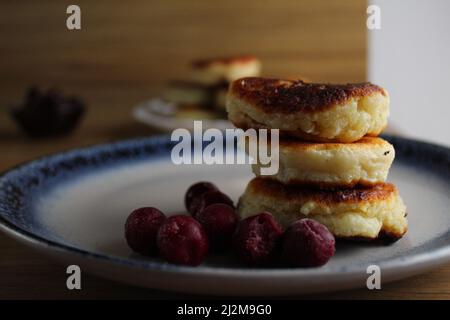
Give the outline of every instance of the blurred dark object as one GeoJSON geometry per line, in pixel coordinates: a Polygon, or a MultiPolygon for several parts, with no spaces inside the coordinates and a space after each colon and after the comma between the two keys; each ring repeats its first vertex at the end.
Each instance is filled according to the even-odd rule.
{"type": "Polygon", "coordinates": [[[50,89],[46,92],[41,91],[35,87],[31,87],[27,93],[23,104],[13,107],[11,111],[12,116],[29,137],[46,137],[64,135],[69,133],[74,130],[85,111],[85,104],[79,98],[71,96],[66,98],[59,90],[54,88],[50,89]]]}

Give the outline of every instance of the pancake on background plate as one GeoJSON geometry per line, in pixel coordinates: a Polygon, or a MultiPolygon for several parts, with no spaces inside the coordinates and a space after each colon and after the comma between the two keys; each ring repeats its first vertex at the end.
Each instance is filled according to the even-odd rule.
{"type": "Polygon", "coordinates": [[[224,82],[228,83],[242,77],[260,76],[261,70],[261,63],[259,59],[253,56],[247,56],[243,56],[216,58],[204,59],[193,61],[192,66],[191,78],[193,81],[208,85],[213,85],[224,82]]]}

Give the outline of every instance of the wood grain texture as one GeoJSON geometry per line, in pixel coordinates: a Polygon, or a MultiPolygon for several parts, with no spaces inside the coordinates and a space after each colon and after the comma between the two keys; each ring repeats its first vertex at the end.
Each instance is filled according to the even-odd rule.
{"type": "Polygon", "coordinates": [[[190,60],[201,57],[222,56],[244,53],[255,54],[263,60],[265,74],[277,76],[287,75],[292,76],[301,75],[317,81],[360,81],[365,79],[365,56],[366,44],[365,21],[365,2],[360,0],[342,1],[288,1],[187,1],[183,0],[153,1],[76,1],[82,12],[82,31],[68,31],[65,26],[66,8],[70,1],[24,1],[1,2],[2,18],[0,22],[0,52],[2,59],[0,66],[0,95],[3,103],[5,93],[14,100],[21,92],[23,87],[30,84],[57,85],[82,93],[91,99],[92,93],[89,89],[106,88],[110,90],[121,90],[125,87],[141,88],[140,98],[157,93],[168,79],[186,77],[190,60]]]}
{"type": "MultiPolygon", "coordinates": [[[[135,122],[130,115],[131,108],[137,103],[159,93],[168,79],[188,77],[188,62],[194,58],[244,53],[254,54],[262,58],[265,75],[282,76],[302,76],[314,81],[349,82],[364,80],[366,63],[365,2],[357,0],[339,1],[273,1],[187,1],[181,0],[159,1],[75,1],[82,8],[82,30],[68,32],[65,26],[66,8],[72,1],[1,1],[0,43],[0,171],[42,155],[78,147],[156,133],[150,129],[135,122]],[[79,129],[70,136],[54,139],[30,140],[20,133],[10,119],[7,112],[8,107],[21,99],[25,88],[32,84],[48,87],[56,85],[69,93],[75,93],[83,97],[89,105],[89,110],[79,129]]],[[[65,287],[65,268],[0,234],[0,299],[35,298],[71,299],[82,298],[184,298],[185,295],[135,288],[87,275],[83,275],[83,290],[69,292],[65,287]]],[[[450,298],[450,265],[433,272],[384,286],[382,291],[360,290],[313,296],[320,298],[450,298]]]]}
{"type": "MultiPolygon", "coordinates": [[[[2,255],[0,262],[0,299],[151,299],[155,298],[172,299],[199,298],[211,299],[219,297],[203,296],[197,296],[161,291],[152,290],[130,286],[88,275],[82,273],[82,290],[67,290],[65,286],[66,280],[65,266],[57,264],[1,234],[0,235],[0,251],[2,255]]],[[[286,299],[417,299],[450,299],[450,264],[432,272],[389,284],[382,284],[382,290],[370,291],[366,289],[362,289],[322,294],[284,297],[276,297],[286,299]]]]}

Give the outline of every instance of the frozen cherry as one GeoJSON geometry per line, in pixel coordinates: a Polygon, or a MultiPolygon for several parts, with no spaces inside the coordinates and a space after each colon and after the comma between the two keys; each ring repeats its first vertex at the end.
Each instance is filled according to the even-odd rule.
{"type": "Polygon", "coordinates": [[[233,236],[233,248],[237,255],[245,262],[251,265],[263,265],[274,261],[277,255],[279,244],[283,231],[279,224],[275,220],[271,214],[267,213],[260,213],[240,221],[233,236]]]}
{"type": "Polygon", "coordinates": [[[221,203],[218,203],[207,206],[204,210],[197,214],[196,219],[201,223],[204,228],[210,242],[212,248],[218,251],[228,248],[231,243],[231,239],[238,222],[238,217],[233,207],[221,203]]]}
{"type": "Polygon", "coordinates": [[[194,218],[196,218],[198,214],[209,206],[213,204],[221,203],[229,206],[234,207],[233,201],[225,194],[217,190],[210,190],[193,199],[189,208],[189,211],[194,218]]]}
{"type": "Polygon", "coordinates": [[[205,182],[204,181],[193,184],[189,187],[185,195],[185,206],[189,213],[191,204],[194,199],[199,197],[208,191],[217,190],[219,189],[213,184],[209,182],[205,182]]]}
{"type": "Polygon", "coordinates": [[[302,267],[316,267],[324,265],[335,254],[335,238],[325,226],[315,220],[309,219],[302,219],[295,222],[286,230],[283,241],[282,250],[282,257],[284,261],[293,266],[302,267]]]}
{"type": "Polygon", "coordinates": [[[157,253],[156,240],[157,233],[160,226],[165,219],[165,215],[157,209],[152,207],[145,207],[134,210],[128,217],[125,224],[125,237],[129,247],[135,251],[144,255],[153,255],[157,253]]]}
{"type": "Polygon", "coordinates": [[[85,105],[79,98],[75,97],[66,96],[56,89],[51,89],[46,92],[42,92],[38,89],[33,87],[29,89],[24,102],[12,108],[11,113],[13,117],[16,121],[29,136],[38,137],[66,134],[72,131],[76,126],[84,113],[85,105]]]}
{"type": "Polygon", "coordinates": [[[160,255],[169,262],[180,264],[195,266],[200,264],[204,259],[208,251],[209,244],[207,236],[201,224],[190,216],[182,215],[175,215],[166,219],[159,229],[157,237],[157,244],[160,255]]]}

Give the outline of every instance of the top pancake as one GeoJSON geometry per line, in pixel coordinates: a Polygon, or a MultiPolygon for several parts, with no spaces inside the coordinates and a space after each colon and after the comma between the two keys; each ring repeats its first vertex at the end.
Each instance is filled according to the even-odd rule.
{"type": "Polygon", "coordinates": [[[307,83],[299,80],[288,80],[251,77],[235,80],[230,87],[227,102],[227,109],[229,113],[229,118],[236,126],[244,129],[251,128],[262,128],[281,129],[283,134],[310,141],[321,142],[353,142],[366,135],[377,136],[386,125],[389,112],[389,97],[387,92],[379,86],[369,83],[361,83],[340,85],[307,83]]]}
{"type": "Polygon", "coordinates": [[[230,89],[232,94],[246,101],[263,112],[274,113],[292,113],[303,112],[307,113],[321,111],[332,108],[337,105],[346,103],[352,98],[359,98],[377,93],[386,96],[386,92],[381,87],[368,83],[361,83],[338,85],[328,84],[306,83],[300,80],[285,80],[258,78],[244,78],[239,81],[235,81],[230,89]]]}

